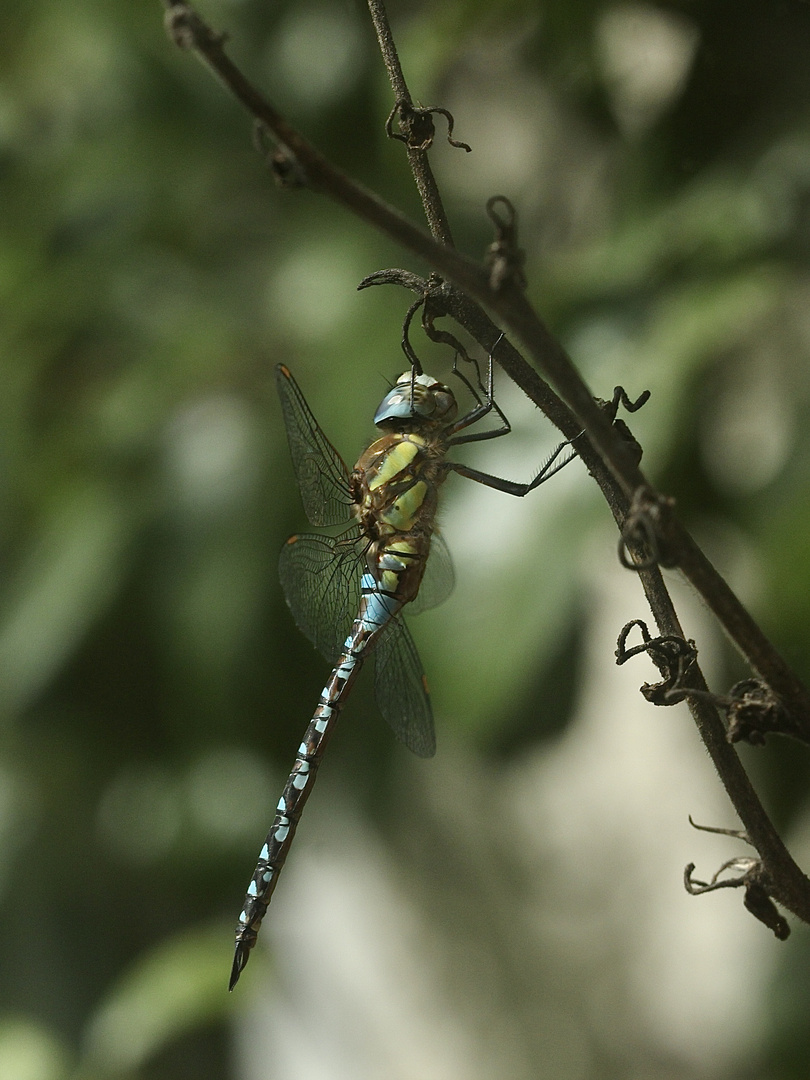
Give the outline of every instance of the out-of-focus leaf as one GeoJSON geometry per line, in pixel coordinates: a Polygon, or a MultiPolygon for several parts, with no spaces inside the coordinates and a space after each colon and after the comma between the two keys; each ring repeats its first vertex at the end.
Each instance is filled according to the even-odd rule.
{"type": "Polygon", "coordinates": [[[7,1080],[63,1080],[68,1074],[68,1056],[66,1050],[52,1032],[30,1019],[11,1017],[0,1022],[0,1076],[7,1080]]]}
{"type": "Polygon", "coordinates": [[[138,1069],[173,1040],[228,1015],[232,1000],[228,994],[227,981],[231,959],[231,938],[221,926],[193,931],[164,941],[125,972],[90,1020],[86,1033],[83,1065],[92,1074],[94,1070],[113,1075],[138,1069]]]}
{"type": "Polygon", "coordinates": [[[0,626],[0,706],[8,717],[26,706],[59,669],[119,587],[125,569],[127,547],[134,526],[133,503],[124,503],[104,486],[92,482],[77,483],[48,509],[38,538],[21,565],[13,570],[5,585],[5,609],[0,626]]]}
{"type": "Polygon", "coordinates": [[[569,303],[576,297],[583,298],[648,287],[651,277],[658,276],[663,281],[672,268],[691,260],[700,269],[733,266],[737,261],[779,238],[793,224],[779,198],[772,169],[768,174],[751,179],[735,172],[694,183],[671,202],[662,205],[637,208],[623,225],[613,229],[588,246],[562,253],[540,271],[546,279],[542,287],[561,291],[569,303]]]}

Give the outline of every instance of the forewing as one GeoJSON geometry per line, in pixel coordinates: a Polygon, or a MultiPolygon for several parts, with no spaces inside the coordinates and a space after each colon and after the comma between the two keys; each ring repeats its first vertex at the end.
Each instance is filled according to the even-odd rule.
{"type": "Polygon", "coordinates": [[[409,613],[418,614],[437,606],[446,600],[454,588],[455,576],[451,554],[443,538],[438,532],[434,532],[431,539],[430,550],[423,578],[417,596],[408,607],[409,613]]]}
{"type": "Polygon", "coordinates": [[[425,758],[435,755],[436,743],[432,709],[423,668],[414,642],[404,622],[394,617],[374,648],[375,676],[375,692],[377,703],[385,719],[397,737],[417,756],[425,758]]]}
{"type": "Polygon", "coordinates": [[[286,601],[299,628],[329,662],[334,663],[340,653],[359,606],[359,584],[360,570],[355,545],[349,541],[309,534],[291,536],[282,549],[279,559],[279,574],[286,601]]]}
{"type": "Polygon", "coordinates": [[[351,490],[349,473],[343,460],[321,430],[292,375],[284,365],[278,364],[275,370],[276,379],[291,456],[305,512],[310,523],[316,526],[343,524],[350,516],[351,490]]]}

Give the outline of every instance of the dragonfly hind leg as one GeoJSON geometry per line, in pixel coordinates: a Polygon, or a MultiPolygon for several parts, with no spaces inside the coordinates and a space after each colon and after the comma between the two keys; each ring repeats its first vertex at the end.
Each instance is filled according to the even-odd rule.
{"type": "Polygon", "coordinates": [[[448,469],[456,472],[460,475],[492,488],[517,497],[523,497],[561,470],[566,465],[577,456],[575,451],[571,449],[569,454],[561,461],[557,460],[562,452],[572,444],[567,441],[560,444],[531,481],[524,483],[513,481],[482,472],[459,463],[447,462],[448,469]]]}

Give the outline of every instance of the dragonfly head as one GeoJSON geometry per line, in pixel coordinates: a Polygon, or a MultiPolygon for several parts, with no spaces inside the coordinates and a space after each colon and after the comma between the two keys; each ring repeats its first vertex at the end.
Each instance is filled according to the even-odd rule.
{"type": "Polygon", "coordinates": [[[452,421],[457,413],[457,403],[450,388],[425,374],[413,375],[411,370],[401,375],[381,403],[374,418],[375,426],[398,430],[427,423],[439,426],[452,421]]]}

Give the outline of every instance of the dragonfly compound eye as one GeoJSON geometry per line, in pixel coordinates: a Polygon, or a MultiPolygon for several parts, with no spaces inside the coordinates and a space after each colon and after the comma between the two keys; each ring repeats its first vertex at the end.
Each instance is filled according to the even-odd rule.
{"type": "Polygon", "coordinates": [[[457,407],[451,390],[431,377],[423,374],[415,377],[409,372],[405,372],[397,381],[396,385],[386,396],[381,403],[374,418],[374,423],[379,426],[389,423],[414,419],[450,421],[455,415],[457,407]]]}
{"type": "Polygon", "coordinates": [[[434,400],[435,406],[434,415],[436,419],[440,419],[444,421],[452,421],[455,417],[457,413],[457,404],[454,396],[451,390],[444,386],[438,384],[432,396],[434,400]]]}

